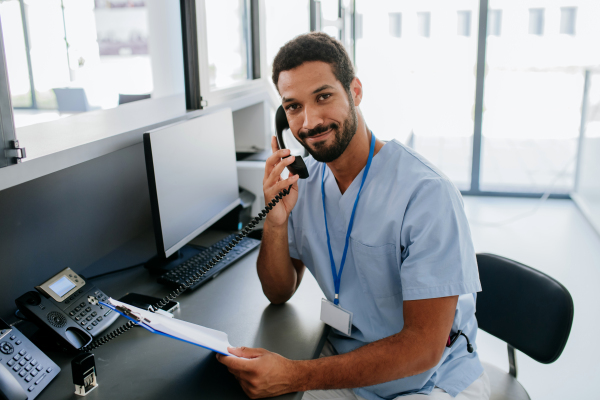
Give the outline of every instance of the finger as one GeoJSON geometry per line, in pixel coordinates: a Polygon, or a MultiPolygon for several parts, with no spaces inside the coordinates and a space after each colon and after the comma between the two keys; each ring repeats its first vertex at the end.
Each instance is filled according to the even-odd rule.
{"type": "Polygon", "coordinates": [[[293,175],[288,178],[277,183],[277,185],[273,187],[276,188],[278,193],[291,186],[294,187],[295,184],[297,189],[297,182],[299,178],[299,176],[297,175],[293,175]]]}
{"type": "Polygon", "coordinates": [[[278,150],[268,157],[265,164],[265,172],[264,179],[266,180],[267,178],[270,174],[273,168],[280,163],[281,159],[291,154],[289,149],[281,149],[283,150],[278,150]]]}
{"type": "Polygon", "coordinates": [[[228,347],[228,350],[231,354],[248,359],[255,358],[260,356],[264,354],[264,349],[256,348],[239,347],[239,348],[232,347],[228,347]]]}
{"type": "Polygon", "coordinates": [[[276,136],[272,136],[271,143],[272,148],[272,152],[274,153],[279,150],[279,148],[276,136]]]}
{"type": "Polygon", "coordinates": [[[248,361],[248,360],[243,359],[229,356],[224,356],[222,354],[218,361],[230,369],[232,369],[240,371],[244,371],[248,370],[249,366],[247,365],[248,361]]]}
{"type": "Polygon", "coordinates": [[[272,186],[277,183],[284,169],[295,161],[295,156],[291,156],[284,159],[278,164],[273,168],[270,174],[264,182],[264,186],[268,188],[272,186]]]}

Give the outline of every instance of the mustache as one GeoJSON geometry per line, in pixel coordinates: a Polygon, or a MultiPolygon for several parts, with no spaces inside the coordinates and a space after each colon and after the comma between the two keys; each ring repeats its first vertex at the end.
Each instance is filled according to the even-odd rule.
{"type": "Polygon", "coordinates": [[[310,129],[304,132],[299,132],[299,138],[303,140],[310,137],[318,135],[327,131],[332,128],[335,132],[339,129],[339,125],[336,123],[332,123],[326,126],[320,125],[312,129],[310,129]]]}

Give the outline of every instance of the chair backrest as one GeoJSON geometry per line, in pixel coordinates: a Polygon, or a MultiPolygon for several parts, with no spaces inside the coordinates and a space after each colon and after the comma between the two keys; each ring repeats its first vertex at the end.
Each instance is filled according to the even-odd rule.
{"type": "Polygon", "coordinates": [[[59,112],[85,112],[90,110],[90,108],[84,88],[54,88],[53,90],[56,97],[59,112]]]}
{"type": "Polygon", "coordinates": [[[119,100],[118,104],[120,105],[128,103],[146,99],[151,98],[151,94],[119,94],[119,100]]]}
{"type": "Polygon", "coordinates": [[[477,320],[480,328],[506,342],[539,362],[549,364],[559,358],[566,344],[572,325],[574,310],[572,298],[567,289],[556,280],[541,272],[520,263],[493,254],[477,254],[477,259],[483,292],[477,294],[477,320]]]}

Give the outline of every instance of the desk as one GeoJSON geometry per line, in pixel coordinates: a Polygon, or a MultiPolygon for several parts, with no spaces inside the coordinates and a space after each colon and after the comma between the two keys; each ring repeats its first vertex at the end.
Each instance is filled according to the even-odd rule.
{"type": "MultiPolygon", "coordinates": [[[[319,320],[322,292],[310,273],[306,274],[297,292],[287,304],[277,306],[271,305],[262,292],[255,267],[258,249],[222,272],[217,278],[190,293],[185,293],[178,298],[182,307],[174,313],[175,317],[228,333],[230,343],[235,346],[262,347],[292,359],[311,359],[319,355],[325,339],[325,325],[319,320]]],[[[151,333],[141,328],[136,327],[94,351],[98,376],[99,387],[87,396],[85,400],[108,399],[169,399],[247,399],[234,377],[215,359],[215,353],[199,347],[151,333]]],[[[156,283],[156,277],[142,267],[94,279],[94,284],[108,295],[118,299],[129,291],[161,297],[169,293],[165,287],[156,283]]],[[[43,351],[61,367],[62,371],[39,396],[39,400],[82,399],[74,394],[70,363],[73,355],[50,350],[42,347],[43,351]]],[[[301,399],[302,393],[291,393],[277,398],[286,400],[301,399]]],[[[115,328],[126,321],[121,317],[114,323],[115,328]]]]}

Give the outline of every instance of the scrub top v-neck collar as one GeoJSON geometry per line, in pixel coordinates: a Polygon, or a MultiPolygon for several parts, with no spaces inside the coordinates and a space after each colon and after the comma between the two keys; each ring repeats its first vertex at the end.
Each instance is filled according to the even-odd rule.
{"type": "MultiPolygon", "coordinates": [[[[326,193],[328,219],[336,232],[340,228],[344,233],[351,216],[353,204],[360,186],[366,165],[354,179],[346,191],[342,194],[333,173],[326,164],[325,179],[324,186],[326,193]]],[[[373,176],[377,174],[386,157],[376,157],[386,151],[391,147],[386,144],[373,156],[369,173],[363,187],[363,191],[368,186],[369,182],[373,180],[373,176]]]]}

